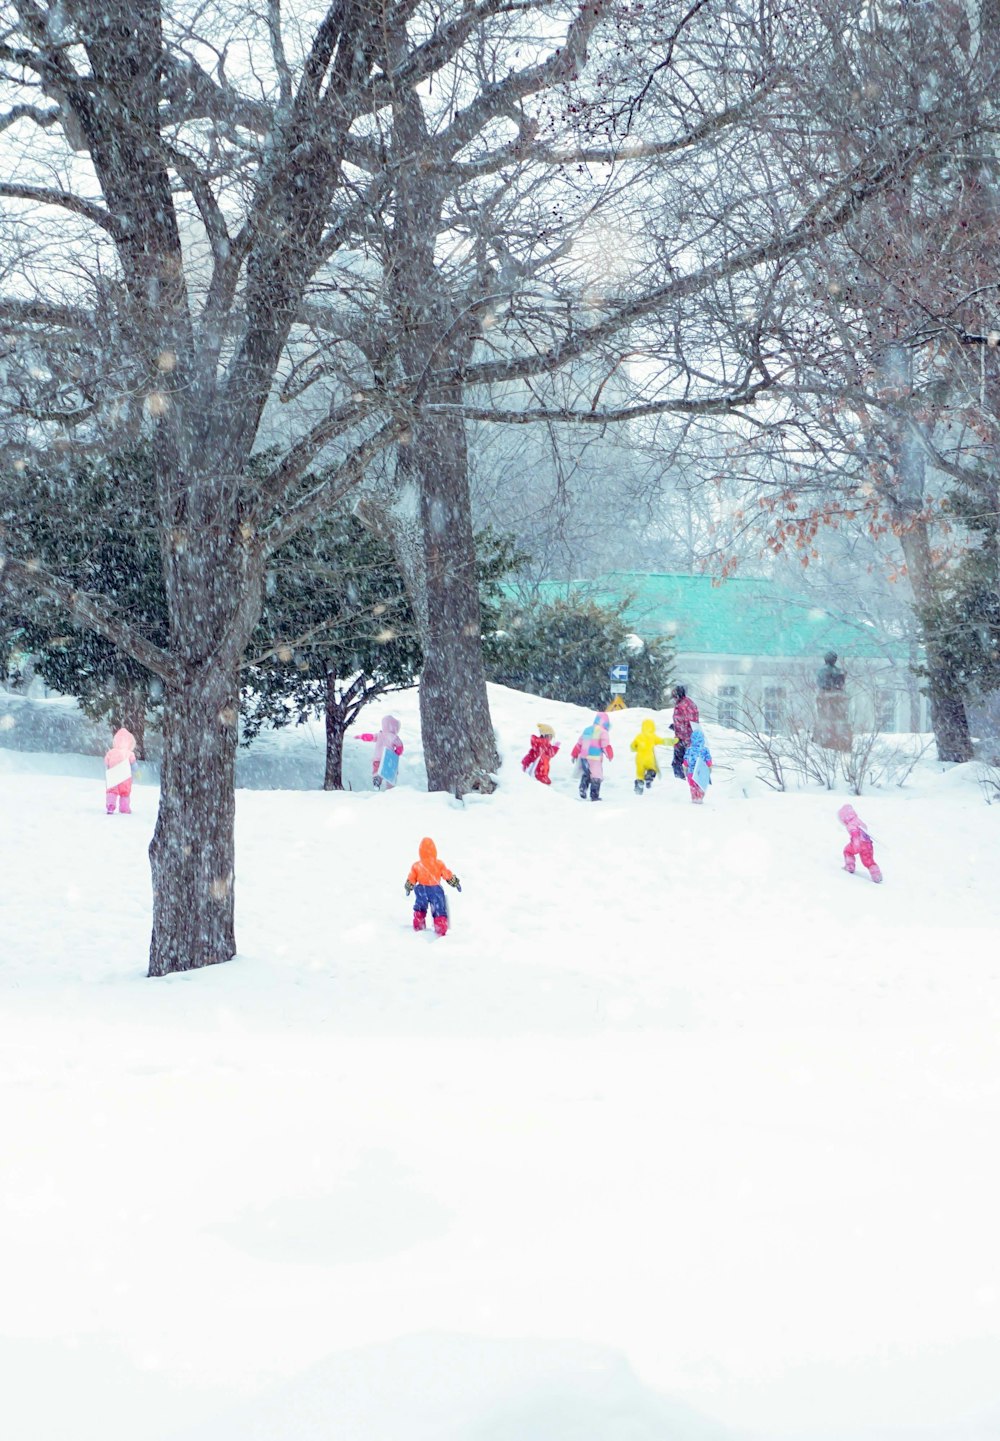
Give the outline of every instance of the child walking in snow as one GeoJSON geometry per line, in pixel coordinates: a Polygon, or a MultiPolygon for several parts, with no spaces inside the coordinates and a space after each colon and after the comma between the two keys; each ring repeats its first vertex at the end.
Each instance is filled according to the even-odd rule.
{"type": "Polygon", "coordinates": [[[847,829],[849,834],[849,841],[843,852],[845,871],[854,874],[856,864],[855,857],[859,856],[863,864],[868,870],[872,881],[879,884],[882,880],[882,872],[875,862],[873,848],[873,841],[851,804],[845,804],[837,812],[838,818],[847,829]]]}
{"type": "Polygon", "coordinates": [[[686,748],[690,741],[693,726],[699,723],[700,719],[698,708],[688,696],[684,685],[676,685],[673,689],[672,696],[674,701],[673,720],[673,727],[677,740],[672,769],[676,777],[683,779],[686,773],[683,762],[686,748]]]}
{"type": "Polygon", "coordinates": [[[581,762],[581,776],[579,788],[580,799],[585,799],[589,790],[591,801],[599,801],[603,774],[603,760],[613,760],[613,752],[609,739],[610,724],[607,712],[595,714],[593,723],[585,729],[571,752],[571,757],[581,762]]]}
{"type": "Polygon", "coordinates": [[[131,814],[130,798],[132,786],[132,768],[135,763],[135,738],[127,729],[121,728],[113,735],[112,747],[105,754],[106,780],[106,814],[114,814],[117,806],[122,814],[131,814]]]}
{"type": "Polygon", "coordinates": [[[525,772],[533,770],[535,779],[545,785],[550,785],[551,781],[549,773],[550,761],[558,753],[559,745],[554,742],[554,729],[550,726],[541,724],[537,727],[538,735],[532,735],[529,751],[522,761],[522,767],[525,772]]]}
{"type": "Polygon", "coordinates": [[[693,725],[684,755],[684,766],[693,804],[701,804],[711,780],[712,758],[708,748],[706,739],[700,725],[693,725]]]}
{"type": "Polygon", "coordinates": [[[375,743],[375,751],[372,766],[373,784],[376,789],[392,789],[398,777],[399,759],[403,752],[404,747],[399,735],[400,722],[393,716],[388,715],[383,719],[380,731],[376,734],[372,733],[361,733],[355,737],[362,741],[375,743]]]}
{"type": "Polygon", "coordinates": [[[650,789],[655,779],[660,773],[655,747],[665,745],[677,746],[676,738],[662,738],[656,733],[655,724],[650,718],[642,722],[639,734],[635,737],[630,746],[636,757],[636,778],[634,784],[635,793],[640,796],[644,790],[650,789]]]}
{"type": "Polygon", "coordinates": [[[418,859],[411,867],[404,886],[405,895],[414,894],[413,927],[414,931],[423,931],[426,926],[426,915],[429,907],[432,911],[434,930],[438,936],[446,936],[448,929],[448,908],[441,881],[460,891],[461,887],[458,877],[439,859],[434,841],[428,836],[420,841],[418,859]]]}

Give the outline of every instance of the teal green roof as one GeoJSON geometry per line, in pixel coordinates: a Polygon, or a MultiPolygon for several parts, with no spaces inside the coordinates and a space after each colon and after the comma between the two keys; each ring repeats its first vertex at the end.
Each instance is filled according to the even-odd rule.
{"type": "MultiPolygon", "coordinates": [[[[766,579],[735,577],[719,582],[706,575],[616,572],[591,580],[543,581],[526,593],[548,602],[575,592],[602,604],[619,604],[624,596],[634,597],[626,611],[627,621],[641,636],[672,636],[678,652],[789,658],[822,658],[823,652],[833,649],[841,656],[905,658],[905,645],[860,619],[855,620],[811,604],[766,579]]],[[[512,585],[512,598],[522,593],[512,585]]]]}

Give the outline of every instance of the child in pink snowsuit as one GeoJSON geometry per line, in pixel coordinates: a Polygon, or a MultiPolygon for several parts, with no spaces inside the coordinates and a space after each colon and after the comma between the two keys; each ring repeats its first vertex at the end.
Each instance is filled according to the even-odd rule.
{"type": "Polygon", "coordinates": [[[392,789],[398,777],[399,758],[402,754],[404,747],[399,735],[400,721],[389,714],[383,720],[380,731],[376,734],[370,733],[361,733],[356,738],[363,741],[375,743],[375,752],[372,766],[373,784],[376,789],[392,789]]]}
{"type": "Polygon", "coordinates": [[[851,804],[845,804],[838,811],[838,818],[848,830],[850,839],[844,850],[844,869],[853,875],[855,871],[855,857],[860,856],[862,863],[868,870],[873,882],[878,883],[882,882],[882,872],[874,860],[873,841],[851,804]]]}
{"type": "Polygon", "coordinates": [[[106,808],[108,815],[113,814],[118,806],[122,814],[131,814],[130,799],[132,784],[132,767],[135,762],[135,737],[122,727],[114,735],[111,749],[105,754],[106,780],[106,808]]]}

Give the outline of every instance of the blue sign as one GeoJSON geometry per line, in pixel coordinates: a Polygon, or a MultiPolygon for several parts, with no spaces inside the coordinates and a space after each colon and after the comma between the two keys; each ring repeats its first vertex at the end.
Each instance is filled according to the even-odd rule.
{"type": "Polygon", "coordinates": [[[629,674],[629,668],[628,664],[620,663],[611,667],[609,673],[611,682],[627,683],[629,674]]]}

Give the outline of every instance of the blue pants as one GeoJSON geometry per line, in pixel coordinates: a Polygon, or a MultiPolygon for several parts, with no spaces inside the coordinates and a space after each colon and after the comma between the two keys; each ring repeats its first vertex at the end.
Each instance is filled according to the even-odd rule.
{"type": "Polygon", "coordinates": [[[446,898],[441,885],[429,886],[417,884],[414,889],[414,913],[426,913],[429,906],[434,917],[447,916],[448,912],[446,898]]]}

